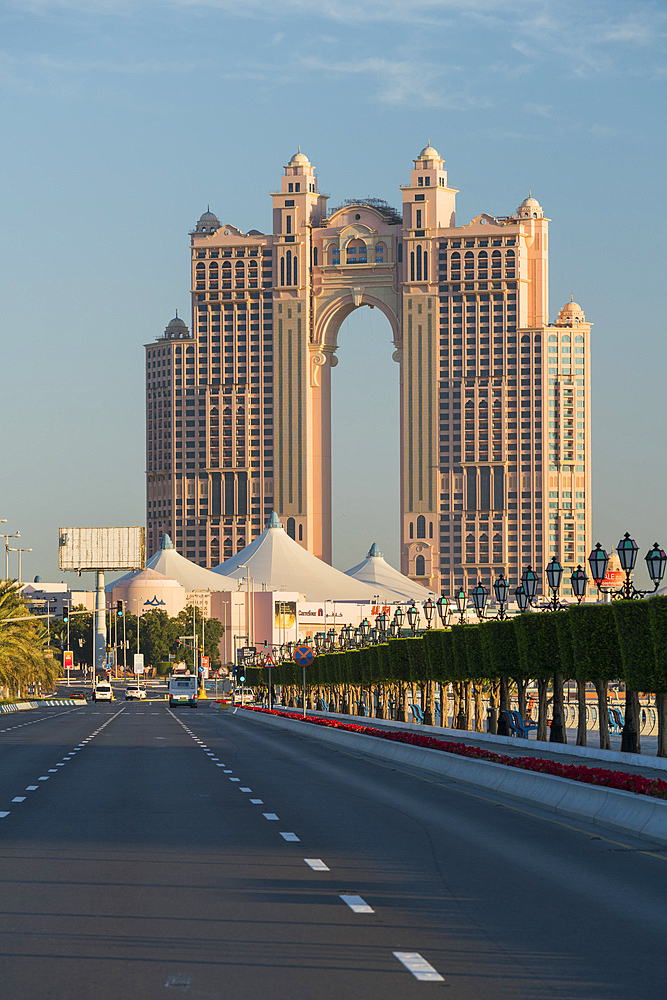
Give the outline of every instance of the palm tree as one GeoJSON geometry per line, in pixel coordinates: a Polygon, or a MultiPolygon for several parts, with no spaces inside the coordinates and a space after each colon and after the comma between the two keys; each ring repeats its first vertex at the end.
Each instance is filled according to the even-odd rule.
{"type": "Polygon", "coordinates": [[[47,637],[46,630],[39,619],[30,620],[28,608],[20,592],[20,586],[16,581],[5,580],[0,583],[0,690],[5,697],[19,697],[30,688],[37,690],[43,687],[52,688],[58,676],[58,663],[44,654],[44,647],[47,637]]]}

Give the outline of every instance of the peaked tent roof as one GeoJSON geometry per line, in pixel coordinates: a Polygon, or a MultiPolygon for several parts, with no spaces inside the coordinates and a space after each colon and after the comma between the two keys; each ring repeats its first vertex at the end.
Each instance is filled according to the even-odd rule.
{"type": "Polygon", "coordinates": [[[406,577],[386,562],[376,543],[373,543],[364,561],[346,571],[346,575],[363,582],[372,587],[375,594],[387,602],[412,600],[424,602],[430,595],[437,598],[439,595],[406,577]]]}
{"type": "Polygon", "coordinates": [[[376,593],[364,583],[350,578],[305,550],[285,532],[275,511],[268,520],[266,529],[247,547],[225,562],[214,568],[213,572],[237,580],[245,580],[248,573],[254,580],[255,590],[288,591],[304,594],[306,600],[372,601],[376,593]]]}
{"type": "Polygon", "coordinates": [[[176,550],[168,534],[164,534],[157,552],[147,561],[146,566],[176,580],[185,588],[186,592],[192,592],[197,590],[216,591],[226,591],[237,590],[236,586],[228,583],[216,573],[198,565],[179,554],[176,550]]]}
{"type": "MultiPolygon", "coordinates": [[[[147,562],[145,572],[150,571],[176,581],[189,593],[196,591],[235,591],[237,587],[211,571],[199,566],[181,555],[177,552],[168,534],[164,534],[158,550],[147,562]]],[[[135,573],[129,573],[109,585],[104,589],[109,591],[118,584],[126,585],[139,575],[135,573]]]]}

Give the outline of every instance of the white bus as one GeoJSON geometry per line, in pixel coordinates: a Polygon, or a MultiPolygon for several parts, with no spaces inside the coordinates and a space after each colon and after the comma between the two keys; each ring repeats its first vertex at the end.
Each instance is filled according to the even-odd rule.
{"type": "Polygon", "coordinates": [[[170,707],[178,705],[186,704],[192,707],[197,707],[197,679],[194,674],[172,675],[169,681],[169,703],[170,707]]]}

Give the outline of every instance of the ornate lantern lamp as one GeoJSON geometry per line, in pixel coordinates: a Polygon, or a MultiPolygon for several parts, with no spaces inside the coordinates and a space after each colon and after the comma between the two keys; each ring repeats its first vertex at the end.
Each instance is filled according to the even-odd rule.
{"type": "Polygon", "coordinates": [[[583,599],[586,592],[587,581],[588,579],[585,572],[580,565],[573,571],[570,579],[573,593],[579,604],[583,599]]]}
{"type": "Polygon", "coordinates": [[[483,618],[485,608],[487,601],[487,592],[483,584],[479,583],[473,588],[471,593],[475,610],[479,618],[483,618]]]}

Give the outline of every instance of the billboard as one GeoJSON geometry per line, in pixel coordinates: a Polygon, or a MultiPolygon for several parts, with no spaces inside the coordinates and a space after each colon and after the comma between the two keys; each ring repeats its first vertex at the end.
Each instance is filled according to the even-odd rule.
{"type": "Polygon", "coordinates": [[[63,571],[102,570],[134,570],[143,569],[145,565],[145,527],[59,527],[59,569],[63,571]]]}

